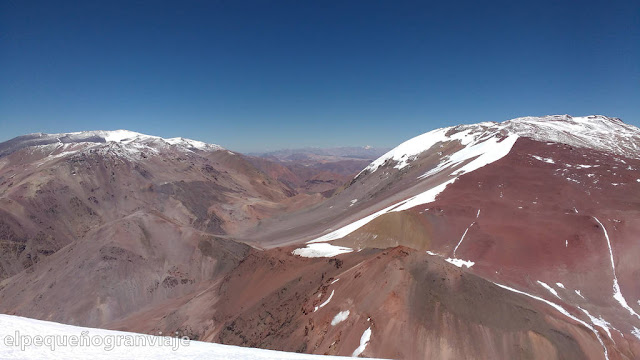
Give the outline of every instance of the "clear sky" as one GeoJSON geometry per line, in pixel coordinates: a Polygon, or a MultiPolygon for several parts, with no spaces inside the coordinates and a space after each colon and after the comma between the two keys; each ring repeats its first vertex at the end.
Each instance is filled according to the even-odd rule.
{"type": "Polygon", "coordinates": [[[438,127],[485,121],[501,121],[525,115],[568,114],[576,115],[605,114],[640,127],[640,1],[436,1],[309,1],[305,0],[143,1],[58,1],[0,0],[0,142],[24,133],[125,129],[166,137],[181,136],[219,144],[236,151],[257,151],[306,146],[394,146],[409,138],[438,127]]]}

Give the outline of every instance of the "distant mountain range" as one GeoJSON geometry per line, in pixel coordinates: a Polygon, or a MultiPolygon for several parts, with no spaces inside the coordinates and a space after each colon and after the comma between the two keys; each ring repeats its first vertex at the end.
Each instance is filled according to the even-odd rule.
{"type": "Polygon", "coordinates": [[[353,159],[374,160],[390,150],[390,148],[376,148],[368,146],[362,147],[346,147],[324,148],[312,148],[290,149],[261,153],[250,153],[248,155],[273,159],[283,162],[290,161],[313,160],[336,161],[338,160],[353,159]]]}

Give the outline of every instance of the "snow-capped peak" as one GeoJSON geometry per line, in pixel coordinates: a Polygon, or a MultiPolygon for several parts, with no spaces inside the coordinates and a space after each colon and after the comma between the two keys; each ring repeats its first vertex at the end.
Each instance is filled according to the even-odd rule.
{"type": "Polygon", "coordinates": [[[96,137],[101,138],[106,142],[126,143],[137,142],[160,141],[170,145],[174,145],[189,148],[201,150],[222,150],[223,148],[218,145],[205,143],[200,141],[180,137],[170,138],[163,138],[156,136],[148,135],[132,131],[120,129],[122,130],[105,131],[101,130],[59,134],[50,134],[49,136],[76,138],[96,137]]]}
{"type": "Polygon", "coordinates": [[[107,142],[129,142],[138,140],[153,139],[157,137],[144,134],[132,131],[126,130],[122,130],[104,131],[92,131],[76,133],[77,134],[90,134],[92,133],[98,136],[103,138],[107,142]]]}
{"type": "Polygon", "coordinates": [[[211,150],[215,149],[219,150],[224,149],[217,145],[212,144],[208,144],[200,141],[182,138],[181,136],[176,138],[162,139],[166,142],[172,145],[184,146],[201,150],[211,150]]]}
{"type": "Polygon", "coordinates": [[[166,139],[161,137],[149,135],[127,130],[116,130],[110,131],[99,130],[95,131],[90,131],[50,134],[38,133],[21,136],[0,144],[0,157],[27,147],[50,146],[58,144],[76,144],[83,143],[91,145],[93,147],[105,144],[113,144],[132,151],[138,151],[146,149],[152,152],[166,148],[175,148],[185,151],[213,151],[224,150],[221,146],[213,144],[209,144],[199,141],[179,137],[166,139]]]}
{"type": "Polygon", "coordinates": [[[458,140],[462,146],[475,146],[493,139],[493,143],[505,137],[525,137],[540,141],[561,143],[582,148],[588,148],[633,158],[640,158],[640,129],[631,125],[623,123],[620,119],[597,115],[581,117],[573,117],[569,115],[551,115],[540,117],[520,117],[500,123],[492,122],[486,122],[469,125],[462,125],[437,129],[413,138],[401,144],[373,162],[364,171],[373,172],[386,163],[390,162],[398,169],[402,169],[421,153],[430,149],[436,145],[458,140]]]}
{"type": "Polygon", "coordinates": [[[529,138],[540,141],[561,143],[582,148],[588,148],[633,158],[640,158],[640,129],[634,126],[623,123],[620,119],[597,115],[574,117],[567,115],[553,115],[541,117],[525,117],[513,119],[499,124],[508,131],[515,133],[519,136],[529,138]]]}
{"type": "Polygon", "coordinates": [[[345,237],[380,216],[388,213],[406,210],[416,206],[431,203],[450,184],[463,174],[472,172],[507,156],[519,138],[525,137],[544,142],[562,143],[577,147],[585,147],[629,157],[640,158],[640,129],[623,123],[618,119],[602,116],[572,117],[568,115],[557,115],[553,116],[518,118],[500,123],[488,122],[437,129],[418,136],[406,141],[374,161],[355,178],[376,172],[380,167],[385,167],[385,173],[376,178],[387,179],[389,167],[400,170],[413,164],[423,152],[429,151],[429,156],[435,156],[435,166],[417,177],[418,180],[441,178],[434,183],[429,189],[410,198],[394,203],[383,209],[308,242],[307,247],[295,250],[296,255],[313,257],[320,256],[330,257],[341,253],[354,251],[350,248],[334,246],[326,242],[345,237]]]}

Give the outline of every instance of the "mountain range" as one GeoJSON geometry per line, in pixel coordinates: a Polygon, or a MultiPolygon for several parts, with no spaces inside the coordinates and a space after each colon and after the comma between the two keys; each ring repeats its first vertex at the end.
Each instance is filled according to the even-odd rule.
{"type": "Polygon", "coordinates": [[[245,155],[214,145],[181,138],[166,139],[122,130],[21,136],[0,145],[0,313],[81,326],[146,333],[180,333],[194,340],[313,354],[405,359],[632,359],[640,357],[640,246],[636,243],[640,227],[640,129],[611,117],[555,115],[447,127],[422,134],[384,152],[366,148],[308,149],[245,155]]]}

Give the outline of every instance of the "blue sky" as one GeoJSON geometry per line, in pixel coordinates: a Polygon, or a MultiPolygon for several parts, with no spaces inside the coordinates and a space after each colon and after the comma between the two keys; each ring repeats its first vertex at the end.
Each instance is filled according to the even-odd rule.
{"type": "Polygon", "coordinates": [[[230,149],[247,152],[306,146],[395,146],[406,139],[438,127],[485,121],[501,121],[520,116],[568,113],[574,115],[601,114],[623,118],[625,122],[640,126],[640,1],[437,1],[230,1],[0,1],[0,141],[30,132],[60,132],[122,128],[165,137],[182,136],[223,145],[230,149]]]}

